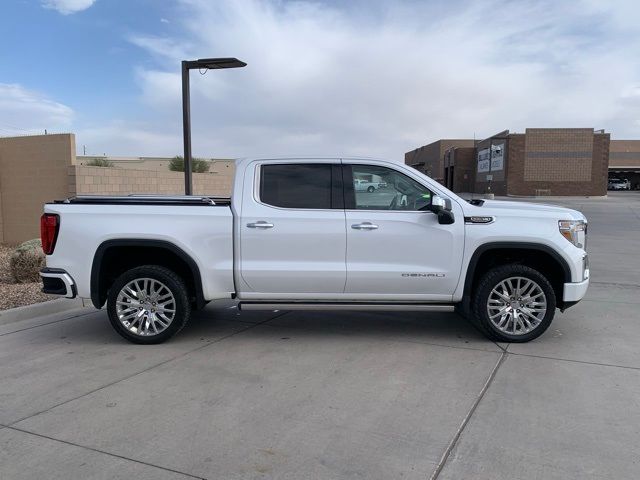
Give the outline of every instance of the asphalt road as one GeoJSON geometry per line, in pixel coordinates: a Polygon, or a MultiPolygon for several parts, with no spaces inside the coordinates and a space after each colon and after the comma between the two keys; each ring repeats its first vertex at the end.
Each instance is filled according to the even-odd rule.
{"type": "Polygon", "coordinates": [[[318,313],[295,312],[239,313],[232,303],[207,308],[172,342],[147,348],[126,343],[111,330],[104,312],[74,311],[0,326],[0,479],[138,478],[143,479],[344,479],[636,479],[640,470],[640,218],[640,194],[620,191],[606,199],[548,200],[581,209],[588,217],[592,283],[586,299],[557,317],[549,330],[535,342],[519,345],[499,345],[483,339],[467,322],[454,314],[318,313]]]}

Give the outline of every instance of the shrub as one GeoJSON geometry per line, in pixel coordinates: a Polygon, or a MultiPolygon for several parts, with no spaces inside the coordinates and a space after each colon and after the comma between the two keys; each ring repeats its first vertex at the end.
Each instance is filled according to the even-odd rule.
{"type": "Polygon", "coordinates": [[[10,261],[10,268],[16,283],[38,282],[40,280],[39,273],[40,269],[45,266],[45,258],[40,239],[34,239],[25,242],[16,247],[11,256],[10,261]]]}
{"type": "MultiPolygon", "coordinates": [[[[210,166],[210,162],[206,160],[197,158],[192,158],[192,166],[191,170],[195,173],[205,173],[209,171],[210,166]]],[[[169,170],[174,171],[180,172],[184,172],[185,169],[184,164],[184,158],[181,156],[176,156],[171,159],[169,165],[169,170]]]]}
{"type": "Polygon", "coordinates": [[[88,166],[101,167],[113,167],[113,163],[107,159],[105,158],[95,158],[90,160],[84,165],[88,166]]]}

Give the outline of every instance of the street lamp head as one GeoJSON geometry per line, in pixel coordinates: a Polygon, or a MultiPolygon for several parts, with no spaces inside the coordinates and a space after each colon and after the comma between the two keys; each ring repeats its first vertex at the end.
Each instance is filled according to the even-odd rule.
{"type": "Polygon", "coordinates": [[[229,58],[208,58],[189,61],[184,62],[189,69],[217,69],[238,68],[243,67],[247,65],[245,62],[241,61],[236,58],[231,57],[229,58]]]}

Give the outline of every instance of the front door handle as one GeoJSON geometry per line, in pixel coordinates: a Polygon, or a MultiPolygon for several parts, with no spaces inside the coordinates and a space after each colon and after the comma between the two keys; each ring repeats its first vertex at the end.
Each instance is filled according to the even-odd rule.
{"type": "Polygon", "coordinates": [[[250,228],[268,229],[274,227],[274,224],[264,221],[257,221],[259,222],[252,223],[248,223],[246,227],[250,228]]]}
{"type": "Polygon", "coordinates": [[[378,229],[378,225],[373,224],[370,222],[362,222],[364,223],[357,224],[353,224],[351,227],[352,229],[363,230],[373,230],[378,229]]]}

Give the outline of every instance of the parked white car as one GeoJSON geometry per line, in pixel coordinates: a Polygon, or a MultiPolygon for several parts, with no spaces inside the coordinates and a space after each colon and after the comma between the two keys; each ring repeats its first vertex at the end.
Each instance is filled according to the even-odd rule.
{"type": "Polygon", "coordinates": [[[375,182],[367,181],[360,179],[354,179],[354,187],[356,192],[361,192],[366,191],[371,193],[380,188],[381,188],[381,182],[375,182]]]}
{"type": "Polygon", "coordinates": [[[608,183],[608,190],[631,190],[631,185],[629,179],[609,178],[608,183]]]}
{"type": "Polygon", "coordinates": [[[90,298],[96,308],[106,307],[111,324],[124,338],[137,343],[160,343],[184,328],[193,310],[201,308],[209,301],[237,299],[242,310],[379,310],[462,311],[492,339],[508,342],[525,342],[537,337],[549,327],[557,308],[564,310],[584,297],[590,280],[586,247],[587,221],[580,212],[555,206],[502,201],[466,201],[423,174],[407,166],[381,160],[341,158],[292,158],[284,159],[248,159],[237,162],[233,197],[82,196],[46,204],[42,222],[42,241],[48,263],[41,273],[45,293],[90,298]],[[356,195],[358,177],[374,176],[387,184],[383,205],[371,195],[356,195]]]}

